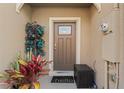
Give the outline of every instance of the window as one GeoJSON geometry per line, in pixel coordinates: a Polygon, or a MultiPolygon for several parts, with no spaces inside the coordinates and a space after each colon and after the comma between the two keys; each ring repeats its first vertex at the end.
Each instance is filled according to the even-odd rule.
{"type": "Polygon", "coordinates": [[[59,26],[59,35],[70,35],[71,33],[71,26],[59,26]]]}

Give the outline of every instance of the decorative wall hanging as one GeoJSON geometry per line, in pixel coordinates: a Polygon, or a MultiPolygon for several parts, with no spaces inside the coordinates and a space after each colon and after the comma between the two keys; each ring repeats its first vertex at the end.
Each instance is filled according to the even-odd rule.
{"type": "Polygon", "coordinates": [[[32,54],[36,56],[40,55],[44,56],[45,54],[44,50],[43,49],[45,42],[43,39],[44,32],[44,28],[38,24],[36,23],[38,22],[35,22],[31,23],[27,23],[26,26],[26,30],[25,28],[26,33],[25,42],[25,46],[26,58],[27,60],[31,60],[31,56],[32,54]]]}

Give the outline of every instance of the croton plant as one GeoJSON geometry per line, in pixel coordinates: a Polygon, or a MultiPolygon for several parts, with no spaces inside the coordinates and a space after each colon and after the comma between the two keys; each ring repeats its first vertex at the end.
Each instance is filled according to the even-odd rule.
{"type": "Polygon", "coordinates": [[[10,84],[10,86],[11,84],[13,88],[26,89],[30,89],[35,88],[33,89],[38,89],[40,88],[40,84],[38,80],[40,76],[44,74],[44,72],[46,72],[45,68],[44,70],[44,66],[45,66],[52,61],[48,61],[44,59],[43,59],[41,55],[36,56],[32,55],[32,57],[31,61],[28,61],[28,62],[24,60],[20,57],[18,57],[17,61],[13,63],[12,64],[10,69],[7,70],[6,69],[4,73],[0,74],[1,79],[2,78],[6,78],[5,82],[10,84]]]}

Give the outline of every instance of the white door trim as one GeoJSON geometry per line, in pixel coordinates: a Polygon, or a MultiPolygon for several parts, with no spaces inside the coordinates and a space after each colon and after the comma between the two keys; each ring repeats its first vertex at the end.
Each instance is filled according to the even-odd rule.
{"type": "MultiPolygon", "coordinates": [[[[66,22],[71,21],[76,22],[76,64],[80,64],[80,45],[81,41],[80,37],[81,27],[81,18],[79,17],[50,17],[49,20],[49,60],[53,60],[53,52],[54,54],[53,48],[54,48],[53,44],[54,36],[53,31],[54,33],[54,28],[53,25],[54,27],[54,22],[59,21],[68,21],[66,22]]],[[[49,75],[52,76],[56,73],[54,73],[55,71],[53,69],[54,62],[53,61],[50,65],[49,63],[49,68],[50,70],[49,75]]]]}

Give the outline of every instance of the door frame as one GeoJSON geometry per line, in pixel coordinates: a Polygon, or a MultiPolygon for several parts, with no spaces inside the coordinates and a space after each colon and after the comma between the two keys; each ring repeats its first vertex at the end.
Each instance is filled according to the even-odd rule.
{"type": "MultiPolygon", "coordinates": [[[[54,22],[64,22],[62,21],[67,22],[71,22],[69,21],[77,23],[76,24],[76,64],[80,64],[80,45],[81,41],[80,37],[81,29],[81,18],[79,17],[50,17],[49,20],[49,61],[52,60],[53,60],[54,50],[53,52],[54,48],[54,43],[53,45],[54,41],[54,22]]],[[[54,63],[53,61],[50,65],[49,63],[49,70],[50,68],[49,75],[52,76],[56,74],[53,72],[55,72],[53,68],[54,66],[53,67],[54,63]]]]}

